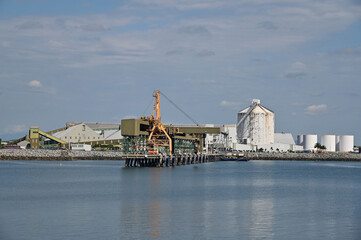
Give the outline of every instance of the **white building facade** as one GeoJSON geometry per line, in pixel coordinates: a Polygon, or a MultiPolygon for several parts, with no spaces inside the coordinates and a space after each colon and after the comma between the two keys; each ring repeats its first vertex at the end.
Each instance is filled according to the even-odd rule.
{"type": "Polygon", "coordinates": [[[85,124],[83,122],[82,124],[78,124],[74,126],[72,126],[67,129],[66,130],[54,133],[53,136],[59,139],[69,143],[74,143],[90,141],[100,141],[105,139],[85,124]]]}

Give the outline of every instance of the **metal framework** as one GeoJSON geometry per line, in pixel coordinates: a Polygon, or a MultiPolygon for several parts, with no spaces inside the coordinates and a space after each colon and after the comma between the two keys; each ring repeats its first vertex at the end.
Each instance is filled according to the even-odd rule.
{"type": "Polygon", "coordinates": [[[153,97],[155,97],[155,102],[153,108],[152,115],[148,117],[148,120],[150,124],[150,134],[148,138],[148,147],[150,151],[157,151],[161,145],[162,146],[170,149],[169,150],[170,155],[173,151],[172,150],[172,140],[161,121],[160,106],[160,91],[156,89],[153,93],[153,97]]]}

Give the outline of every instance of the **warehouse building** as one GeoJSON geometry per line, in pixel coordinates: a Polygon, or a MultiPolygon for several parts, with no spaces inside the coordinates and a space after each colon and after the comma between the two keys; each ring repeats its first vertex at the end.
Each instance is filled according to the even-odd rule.
{"type": "Polygon", "coordinates": [[[83,123],[82,123],[70,127],[65,130],[51,134],[55,137],[66,142],[71,143],[75,143],[87,141],[99,141],[104,140],[104,137],[97,133],[87,125],[83,123]]]}

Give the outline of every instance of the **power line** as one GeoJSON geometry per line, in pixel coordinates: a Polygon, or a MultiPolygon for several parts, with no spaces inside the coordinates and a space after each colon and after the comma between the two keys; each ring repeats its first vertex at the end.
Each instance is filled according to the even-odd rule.
{"type": "Polygon", "coordinates": [[[165,94],[160,91],[160,94],[164,97],[175,107],[181,112],[189,119],[198,126],[199,126],[199,123],[196,121],[191,117],[184,111],[179,107],[165,95],[165,94]]]}
{"type": "Polygon", "coordinates": [[[146,115],[146,113],[153,102],[152,98],[151,100],[145,109],[143,113],[143,115],[146,115]]]}

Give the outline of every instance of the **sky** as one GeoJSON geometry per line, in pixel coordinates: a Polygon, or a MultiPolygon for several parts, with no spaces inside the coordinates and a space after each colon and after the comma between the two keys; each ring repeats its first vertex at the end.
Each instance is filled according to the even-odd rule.
{"type": "MultiPolygon", "coordinates": [[[[236,124],[237,112],[249,106],[254,98],[261,100],[261,104],[275,112],[275,132],[292,132],[294,139],[299,134],[355,134],[355,145],[361,145],[361,0],[355,0],[177,0],[79,0],[0,0],[0,138],[7,140],[24,136],[31,126],[39,126],[41,130],[48,131],[65,126],[66,122],[94,122],[119,123],[124,118],[132,118],[152,114],[153,90],[159,90],[200,124],[236,124]]],[[[183,124],[194,123],[165,99],[161,97],[161,114],[164,123],[183,124]]]]}

